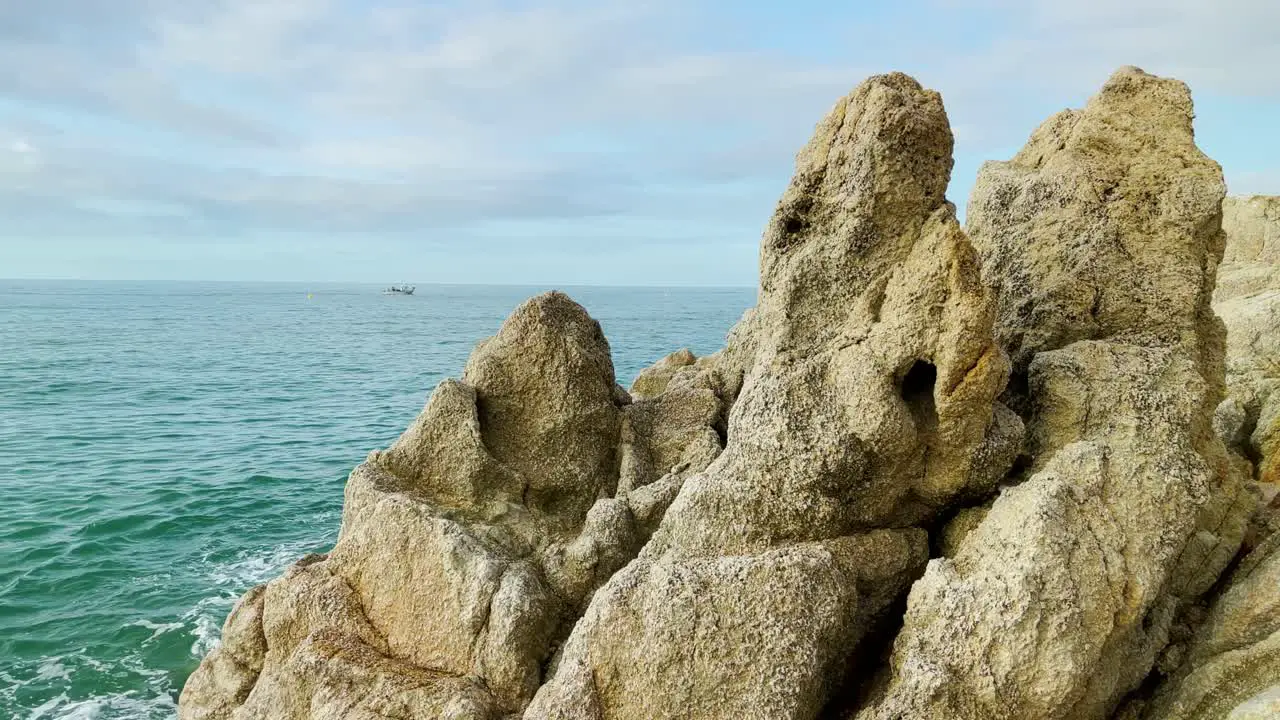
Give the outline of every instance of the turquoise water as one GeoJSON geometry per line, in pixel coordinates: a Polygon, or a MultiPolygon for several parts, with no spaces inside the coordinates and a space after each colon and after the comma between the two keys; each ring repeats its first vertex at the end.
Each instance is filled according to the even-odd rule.
{"type": "MultiPolygon", "coordinates": [[[[246,284],[154,284],[0,281],[0,615],[0,718],[172,718],[181,684],[209,648],[236,595],[274,576],[299,555],[327,549],[336,537],[344,477],[372,448],[385,447],[410,422],[437,381],[460,372],[474,342],[493,333],[515,304],[543,288],[421,286],[414,297],[383,297],[377,287],[246,284]]],[[[751,289],[567,289],[601,322],[611,343],[619,378],[625,384],[654,359],[684,345],[701,354],[721,347],[725,332],[755,298],[751,289]]]]}

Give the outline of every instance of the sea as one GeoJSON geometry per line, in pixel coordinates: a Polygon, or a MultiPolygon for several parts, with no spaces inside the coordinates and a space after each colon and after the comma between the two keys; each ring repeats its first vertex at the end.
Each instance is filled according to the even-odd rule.
{"type": "MultiPolygon", "coordinates": [[[[101,282],[0,280],[0,719],[172,719],[184,680],[219,639],[220,627],[236,597],[253,585],[267,581],[304,553],[326,551],[337,537],[345,477],[372,449],[387,447],[413,419],[438,381],[459,374],[475,343],[492,334],[519,302],[550,287],[420,285],[413,296],[385,296],[376,285],[101,282]]],[[[755,300],[754,289],[564,287],[600,321],[610,342],[619,381],[627,386],[642,368],[681,346],[701,355],[721,348],[727,330],[755,300]]]]}

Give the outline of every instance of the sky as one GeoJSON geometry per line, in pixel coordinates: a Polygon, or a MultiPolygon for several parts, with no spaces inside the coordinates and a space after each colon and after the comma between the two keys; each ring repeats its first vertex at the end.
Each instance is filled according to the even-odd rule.
{"type": "Polygon", "coordinates": [[[902,69],[943,94],[958,146],[949,196],[962,210],[980,163],[1012,156],[1041,121],[1058,110],[1082,105],[1118,66],[1130,64],[1187,81],[1196,97],[1198,142],[1222,166],[1233,194],[1280,194],[1280,3],[1273,0],[903,0],[895,3],[737,0],[555,0],[544,2],[365,0],[0,0],[0,278],[251,280],[633,285],[755,285],[759,235],[791,173],[794,155],[833,103],[870,74],[902,69]]]}

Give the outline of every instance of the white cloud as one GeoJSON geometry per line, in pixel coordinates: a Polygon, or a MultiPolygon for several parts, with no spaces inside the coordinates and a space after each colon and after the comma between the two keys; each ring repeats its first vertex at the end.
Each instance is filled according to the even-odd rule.
{"type": "Polygon", "coordinates": [[[427,5],[395,0],[353,4],[342,0],[198,0],[43,0],[39,3],[0,3],[0,103],[45,125],[5,139],[30,143],[40,163],[0,182],[0,207],[35,229],[42,222],[69,233],[75,225],[128,234],[145,222],[167,236],[228,235],[255,228],[309,231],[407,232],[417,228],[480,228],[519,221],[594,224],[579,219],[626,215],[645,228],[723,228],[705,237],[754,236],[790,169],[791,159],[823,112],[862,77],[897,61],[943,92],[961,144],[974,153],[1020,144],[1045,111],[1027,98],[1049,98],[1060,106],[1078,103],[1120,63],[1183,77],[1199,92],[1280,99],[1279,3],[1266,1],[928,0],[888,13],[893,27],[859,28],[847,43],[811,52],[805,38],[831,19],[820,13],[768,32],[778,41],[769,51],[733,35],[723,14],[676,0],[599,3],[571,0],[511,4],[484,0],[427,5]]]}

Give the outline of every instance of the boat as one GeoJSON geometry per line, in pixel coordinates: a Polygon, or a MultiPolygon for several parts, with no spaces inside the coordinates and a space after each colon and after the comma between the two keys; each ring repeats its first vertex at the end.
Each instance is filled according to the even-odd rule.
{"type": "Polygon", "coordinates": [[[394,286],[389,287],[383,291],[383,295],[412,295],[416,289],[416,286],[412,286],[406,285],[398,286],[394,286]]]}

